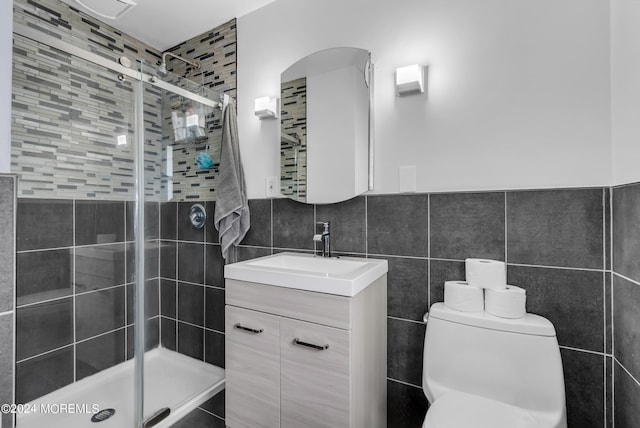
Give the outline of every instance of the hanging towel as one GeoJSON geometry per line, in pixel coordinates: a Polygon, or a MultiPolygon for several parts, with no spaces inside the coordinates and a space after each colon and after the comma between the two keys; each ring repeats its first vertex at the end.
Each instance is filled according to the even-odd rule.
{"type": "Polygon", "coordinates": [[[225,105],[223,111],[223,129],[217,193],[214,215],[214,224],[219,233],[222,255],[226,261],[230,247],[238,245],[244,237],[250,226],[250,217],[246,192],[246,187],[243,169],[240,156],[238,137],[237,119],[235,109],[235,102],[225,95],[225,105]]]}

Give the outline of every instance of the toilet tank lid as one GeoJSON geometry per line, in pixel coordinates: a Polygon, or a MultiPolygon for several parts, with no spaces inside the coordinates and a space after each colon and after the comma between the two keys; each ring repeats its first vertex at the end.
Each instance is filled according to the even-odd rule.
{"type": "Polygon", "coordinates": [[[556,334],[553,324],[545,318],[534,314],[527,313],[523,318],[513,319],[503,318],[494,316],[485,312],[464,312],[455,310],[445,307],[443,303],[436,303],[430,307],[429,318],[434,318],[487,329],[533,335],[544,336],[555,336],[556,334]]]}

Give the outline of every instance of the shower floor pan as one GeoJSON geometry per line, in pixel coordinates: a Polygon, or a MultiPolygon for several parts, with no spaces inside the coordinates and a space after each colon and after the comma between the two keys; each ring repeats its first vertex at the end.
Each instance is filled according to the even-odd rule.
{"type": "MultiPolygon", "coordinates": [[[[17,428],[84,428],[88,427],[105,428],[128,428],[134,426],[134,361],[129,360],[62,388],[29,403],[27,413],[17,414],[17,428]],[[115,413],[110,417],[93,424],[91,420],[95,414],[94,405],[98,406],[100,410],[114,409],[115,413]]],[[[224,389],[225,383],[225,373],[223,369],[163,348],[158,348],[145,353],[145,385],[144,398],[145,420],[165,408],[171,409],[170,415],[153,427],[164,428],[169,427],[200,405],[224,389]]],[[[99,414],[98,419],[106,414],[99,414]]]]}

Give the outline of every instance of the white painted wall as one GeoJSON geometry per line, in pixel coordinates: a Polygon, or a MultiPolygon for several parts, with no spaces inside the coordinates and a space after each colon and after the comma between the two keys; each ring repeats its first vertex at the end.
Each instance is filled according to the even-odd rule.
{"type": "Polygon", "coordinates": [[[4,0],[0,2],[0,115],[0,173],[6,173],[10,172],[11,124],[11,83],[12,61],[12,35],[13,13],[13,2],[4,0]]]}
{"type": "Polygon", "coordinates": [[[397,193],[399,166],[416,165],[418,191],[443,191],[608,185],[611,179],[610,18],[609,0],[483,0],[397,0],[393,2],[362,0],[279,0],[238,19],[238,81],[239,131],[249,197],[265,197],[264,177],[279,175],[278,121],[259,121],[252,112],[255,97],[279,94],[279,73],[301,57],[318,50],[341,45],[370,49],[375,65],[375,193],[397,193]],[[393,81],[395,68],[415,63],[429,66],[428,94],[396,98],[393,81]]]}
{"type": "Polygon", "coordinates": [[[611,0],[612,10],[611,16],[612,30],[611,44],[612,48],[611,64],[612,72],[612,141],[613,155],[614,185],[640,181],[640,27],[640,0],[611,0]]]}

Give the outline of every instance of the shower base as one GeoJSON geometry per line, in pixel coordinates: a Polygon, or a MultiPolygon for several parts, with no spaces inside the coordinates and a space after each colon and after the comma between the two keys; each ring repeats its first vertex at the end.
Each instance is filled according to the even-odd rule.
{"type": "MultiPolygon", "coordinates": [[[[126,428],[134,426],[134,360],[129,360],[62,388],[29,403],[26,410],[30,412],[17,414],[17,428],[83,428],[95,426],[97,428],[126,428]],[[95,404],[100,410],[115,409],[114,415],[94,424],[91,420],[95,416],[95,404]]],[[[223,369],[163,348],[158,348],[145,353],[145,377],[144,404],[145,420],[165,408],[170,408],[170,415],[154,426],[158,428],[167,428],[225,388],[225,373],[223,369]]],[[[101,413],[98,418],[107,416],[101,413]]]]}

